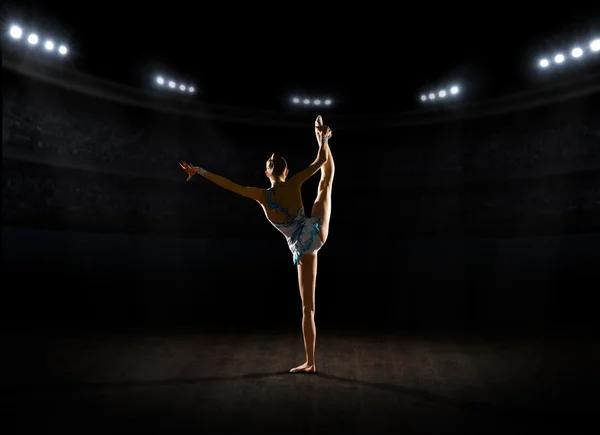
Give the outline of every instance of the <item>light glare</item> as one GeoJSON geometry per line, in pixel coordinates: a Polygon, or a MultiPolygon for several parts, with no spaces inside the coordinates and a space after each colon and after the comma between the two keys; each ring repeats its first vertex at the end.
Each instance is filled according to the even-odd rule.
{"type": "Polygon", "coordinates": [[[427,93],[420,94],[420,99],[422,102],[433,101],[437,99],[445,99],[450,96],[453,96],[459,93],[459,87],[456,85],[452,85],[449,90],[447,89],[441,89],[437,91],[430,91],[427,93]]]}
{"type": "Polygon", "coordinates": [[[319,97],[315,98],[310,98],[298,96],[290,96],[290,102],[295,105],[312,106],[318,106],[322,107],[324,105],[328,106],[332,104],[332,100],[328,98],[324,99],[319,97]]]}
{"type": "Polygon", "coordinates": [[[10,36],[15,39],[20,39],[22,36],[22,30],[19,26],[13,25],[10,29],[10,36]]]}
{"type": "Polygon", "coordinates": [[[581,48],[577,47],[573,49],[571,53],[573,57],[578,58],[583,55],[583,50],[581,48]]]}
{"type": "Polygon", "coordinates": [[[28,42],[33,45],[36,45],[38,42],[38,36],[35,34],[30,34],[28,38],[28,42]]]}
{"type": "Polygon", "coordinates": [[[590,43],[590,49],[595,52],[600,51],[600,39],[596,39],[590,43]]]}
{"type": "Polygon", "coordinates": [[[49,40],[45,42],[45,49],[49,51],[52,51],[54,48],[54,43],[51,41],[49,40]]]}
{"type": "Polygon", "coordinates": [[[59,53],[62,55],[66,55],[68,50],[67,51],[67,47],[63,45],[62,44],[59,48],[59,53]]]}

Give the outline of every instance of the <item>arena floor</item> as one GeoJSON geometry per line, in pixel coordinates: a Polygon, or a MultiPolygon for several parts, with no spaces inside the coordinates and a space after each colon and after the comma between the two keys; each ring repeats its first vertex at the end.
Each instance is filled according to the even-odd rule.
{"type": "Polygon", "coordinates": [[[3,375],[4,409],[22,434],[33,429],[77,430],[81,433],[159,432],[184,433],[333,433],[520,433],[542,430],[571,434],[592,432],[591,417],[597,412],[600,358],[599,346],[591,340],[565,338],[546,339],[459,339],[320,332],[318,346],[318,375],[289,374],[287,370],[303,361],[302,341],[298,332],[214,333],[156,331],[146,332],[12,333],[4,337],[5,350],[3,375]]]}

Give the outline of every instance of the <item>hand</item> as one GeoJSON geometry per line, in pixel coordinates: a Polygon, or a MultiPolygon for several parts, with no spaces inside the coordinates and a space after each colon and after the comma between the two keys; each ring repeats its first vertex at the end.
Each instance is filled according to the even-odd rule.
{"type": "Polygon", "coordinates": [[[179,165],[188,175],[186,182],[188,182],[191,180],[193,176],[199,172],[200,172],[201,168],[196,166],[196,167],[192,166],[192,164],[185,161],[180,161],[179,165]]]}
{"type": "Polygon", "coordinates": [[[323,124],[323,121],[321,116],[319,115],[316,120],[315,123],[315,133],[318,141],[321,142],[321,138],[324,136],[327,140],[328,139],[332,137],[332,133],[331,129],[327,126],[323,124]]]}
{"type": "Polygon", "coordinates": [[[329,126],[323,125],[321,126],[315,126],[315,132],[317,136],[317,139],[320,141],[323,136],[326,140],[332,137],[332,131],[329,126]]]}

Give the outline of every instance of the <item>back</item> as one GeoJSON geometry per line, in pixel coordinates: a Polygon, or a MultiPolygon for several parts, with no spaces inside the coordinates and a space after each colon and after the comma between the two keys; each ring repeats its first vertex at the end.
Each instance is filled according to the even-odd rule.
{"type": "Polygon", "coordinates": [[[284,182],[277,186],[264,191],[261,203],[267,217],[271,222],[283,224],[290,224],[298,214],[303,207],[301,192],[301,188],[297,183],[289,182],[284,182]]]}

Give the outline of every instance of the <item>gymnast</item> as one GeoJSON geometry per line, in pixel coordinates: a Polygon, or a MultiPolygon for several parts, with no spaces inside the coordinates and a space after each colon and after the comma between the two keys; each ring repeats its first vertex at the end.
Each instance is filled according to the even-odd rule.
{"type": "Polygon", "coordinates": [[[188,183],[196,173],[221,187],[248,198],[254,199],[261,205],[269,222],[285,236],[298,273],[298,280],[303,312],[302,327],[306,357],[305,363],[289,371],[293,373],[316,373],[315,355],[316,345],[315,306],[315,292],[317,272],[317,254],[328,239],[331,205],[332,186],[335,170],[334,163],[328,142],[332,135],[331,129],[323,123],[322,116],[318,116],[315,122],[315,132],[319,147],[316,159],[306,168],[288,179],[287,161],[280,154],[274,154],[267,160],[265,173],[271,184],[271,188],[244,187],[229,180],[185,161],[179,163],[188,176],[188,183]],[[305,214],[301,193],[302,184],[321,169],[321,177],[310,219],[305,214]]]}

